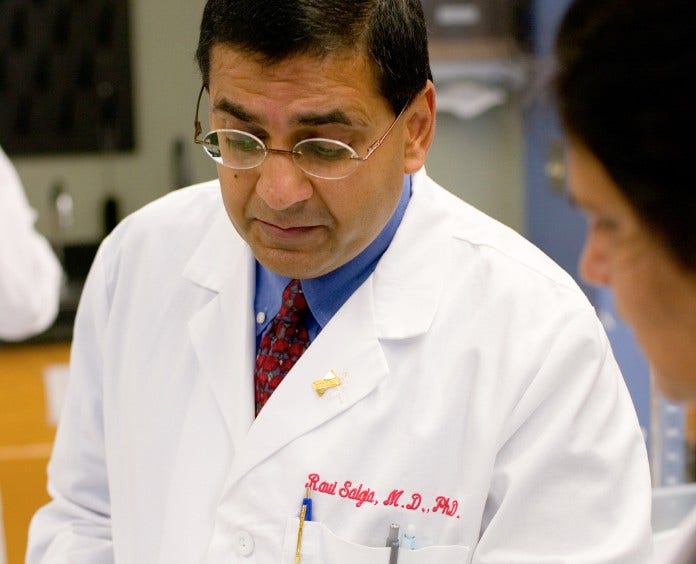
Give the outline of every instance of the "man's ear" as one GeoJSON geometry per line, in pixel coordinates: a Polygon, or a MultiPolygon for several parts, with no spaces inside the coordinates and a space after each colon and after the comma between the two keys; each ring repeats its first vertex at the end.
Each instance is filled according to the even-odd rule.
{"type": "Polygon", "coordinates": [[[433,140],[435,128],[436,99],[434,85],[429,79],[426,85],[413,101],[407,111],[406,120],[406,135],[404,151],[404,173],[409,174],[416,173],[424,164],[433,140]]]}

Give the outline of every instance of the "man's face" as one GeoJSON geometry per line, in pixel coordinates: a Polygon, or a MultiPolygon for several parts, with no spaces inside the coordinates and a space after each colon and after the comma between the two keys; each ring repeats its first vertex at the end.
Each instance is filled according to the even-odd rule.
{"type": "MultiPolygon", "coordinates": [[[[402,118],[374,154],[348,177],[337,180],[320,179],[304,174],[288,155],[270,153],[259,167],[248,170],[234,170],[218,164],[224,206],[235,228],[248,243],[259,262],[276,273],[293,278],[312,278],[328,273],[355,257],[375,239],[396,208],[402,189],[403,175],[407,170],[404,157],[407,129],[402,118]]],[[[255,134],[270,148],[290,150],[299,141],[309,138],[325,138],[343,141],[364,157],[367,148],[385,132],[395,117],[385,100],[378,94],[372,71],[363,57],[334,55],[324,59],[298,55],[268,67],[252,56],[225,45],[217,44],[212,47],[209,87],[210,129],[236,129],[255,134]]]]}

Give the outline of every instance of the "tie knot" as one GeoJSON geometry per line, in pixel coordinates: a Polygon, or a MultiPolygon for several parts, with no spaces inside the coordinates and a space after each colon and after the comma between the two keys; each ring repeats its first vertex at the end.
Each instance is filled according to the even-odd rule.
{"type": "Polygon", "coordinates": [[[308,310],[308,305],[301,286],[301,281],[297,279],[292,279],[285,288],[282,295],[282,303],[279,311],[277,317],[287,323],[296,323],[303,318],[308,310]]]}

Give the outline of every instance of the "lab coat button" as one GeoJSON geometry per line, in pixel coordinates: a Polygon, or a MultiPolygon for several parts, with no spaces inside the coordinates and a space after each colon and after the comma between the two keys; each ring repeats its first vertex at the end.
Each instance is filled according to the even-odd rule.
{"type": "Polygon", "coordinates": [[[233,544],[236,551],[240,556],[248,556],[253,552],[254,548],[254,542],[252,537],[250,533],[246,531],[241,530],[236,532],[233,536],[233,544]]]}

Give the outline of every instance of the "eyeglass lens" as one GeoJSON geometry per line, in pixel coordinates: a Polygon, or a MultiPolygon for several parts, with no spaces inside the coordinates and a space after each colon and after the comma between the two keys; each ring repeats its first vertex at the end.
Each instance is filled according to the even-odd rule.
{"type": "MultiPolygon", "coordinates": [[[[323,178],[340,178],[348,175],[357,165],[360,160],[354,150],[347,145],[335,140],[317,138],[304,140],[295,145],[291,153],[293,159],[297,165],[308,174],[323,178]]],[[[214,130],[204,137],[206,151],[216,161],[232,168],[244,170],[253,168],[261,164],[268,153],[276,151],[267,149],[259,139],[252,135],[242,131],[234,130],[214,130]]]]}

